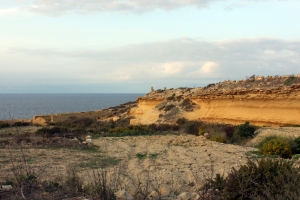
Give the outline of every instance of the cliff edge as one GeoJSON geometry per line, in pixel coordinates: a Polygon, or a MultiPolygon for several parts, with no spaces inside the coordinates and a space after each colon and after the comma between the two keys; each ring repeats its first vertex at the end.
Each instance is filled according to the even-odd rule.
{"type": "Polygon", "coordinates": [[[300,75],[290,75],[286,76],[270,76],[266,77],[260,76],[252,76],[244,80],[233,81],[229,80],[214,84],[210,84],[205,87],[193,88],[184,88],[157,90],[153,90],[146,95],[137,99],[137,106],[132,108],[129,114],[131,117],[130,124],[137,124],[166,123],[173,123],[178,119],[183,117],[192,120],[198,120],[211,122],[237,124],[244,123],[246,120],[253,124],[261,126],[278,126],[288,124],[293,125],[300,124],[300,75]]]}

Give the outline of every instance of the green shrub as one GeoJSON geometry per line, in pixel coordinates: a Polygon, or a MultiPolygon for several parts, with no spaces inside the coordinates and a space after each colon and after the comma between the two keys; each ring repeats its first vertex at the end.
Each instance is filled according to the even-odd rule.
{"type": "Polygon", "coordinates": [[[300,174],[299,176],[300,168],[293,168],[293,163],[289,161],[270,159],[262,159],[259,161],[253,161],[249,160],[247,164],[241,166],[238,170],[233,168],[226,179],[226,184],[224,187],[224,192],[223,194],[225,198],[230,200],[239,199],[264,199],[268,200],[277,199],[299,199],[300,191],[298,187],[300,183],[300,174]]]}
{"type": "Polygon", "coordinates": [[[56,125],[63,126],[71,128],[75,128],[75,127],[79,128],[83,128],[91,126],[94,122],[95,124],[95,120],[91,118],[86,117],[78,118],[76,116],[72,116],[70,117],[64,121],[56,123],[58,124],[56,125]]]}
{"type": "Polygon", "coordinates": [[[292,76],[288,78],[284,83],[286,85],[290,85],[294,83],[297,79],[296,77],[292,76]]]}
{"type": "Polygon", "coordinates": [[[249,122],[245,122],[245,124],[240,124],[242,125],[237,126],[236,133],[240,136],[244,138],[249,138],[253,137],[255,131],[255,127],[250,125],[250,123],[249,122]]]}
{"type": "Polygon", "coordinates": [[[176,124],[152,124],[148,125],[148,128],[153,131],[175,131],[179,130],[180,127],[176,124]]]}
{"type": "Polygon", "coordinates": [[[199,133],[199,128],[201,127],[202,123],[198,121],[191,121],[187,122],[184,126],[184,128],[187,134],[198,135],[199,133]]]}
{"type": "Polygon", "coordinates": [[[297,137],[294,141],[294,145],[292,151],[294,152],[292,153],[299,154],[300,152],[300,137],[297,137]]]}
{"type": "Polygon", "coordinates": [[[204,126],[200,126],[199,128],[198,135],[204,135],[204,133],[209,133],[209,130],[204,126]]]}
{"type": "Polygon", "coordinates": [[[268,142],[273,139],[278,138],[278,136],[274,135],[270,135],[272,136],[268,136],[266,137],[257,144],[254,146],[257,148],[261,149],[261,148],[263,145],[264,144],[267,142],[268,142]]]}
{"type": "Polygon", "coordinates": [[[216,189],[220,191],[223,191],[226,185],[226,180],[223,175],[222,177],[220,174],[216,174],[216,177],[212,179],[207,179],[204,184],[203,183],[202,189],[207,192],[210,189],[214,189],[211,191],[215,192],[216,190],[216,189]]]}
{"type": "Polygon", "coordinates": [[[261,152],[265,155],[279,155],[284,158],[288,158],[291,157],[292,153],[292,148],[290,144],[287,139],[279,138],[274,138],[264,143],[261,148],[261,152]]]}
{"type": "Polygon", "coordinates": [[[234,133],[236,129],[236,126],[230,125],[225,125],[223,128],[223,130],[226,135],[227,139],[231,139],[232,138],[234,133]]]}
{"type": "Polygon", "coordinates": [[[212,141],[218,142],[221,143],[226,143],[227,140],[225,136],[219,135],[215,136],[213,136],[209,139],[212,141]]]}
{"type": "Polygon", "coordinates": [[[3,128],[11,127],[10,126],[10,124],[5,122],[0,122],[0,129],[3,128]]]}
{"type": "Polygon", "coordinates": [[[41,135],[47,137],[52,137],[56,135],[59,135],[63,133],[67,133],[68,131],[68,129],[64,127],[44,127],[36,131],[37,136],[38,135],[41,135]]]}
{"type": "Polygon", "coordinates": [[[28,126],[32,124],[29,122],[23,122],[19,121],[14,123],[13,122],[12,126],[15,127],[28,126]]]}
{"type": "Polygon", "coordinates": [[[182,118],[177,119],[176,124],[178,124],[180,126],[185,124],[189,121],[187,119],[182,117],[182,118]]]}

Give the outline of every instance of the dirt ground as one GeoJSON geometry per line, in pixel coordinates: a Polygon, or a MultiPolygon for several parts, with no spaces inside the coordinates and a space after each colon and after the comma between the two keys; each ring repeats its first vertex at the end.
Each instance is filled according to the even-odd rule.
{"type": "MultiPolygon", "coordinates": [[[[204,136],[182,135],[158,135],[154,136],[116,137],[101,137],[93,140],[94,146],[88,149],[48,148],[37,147],[21,144],[23,151],[20,150],[20,146],[0,149],[0,182],[4,182],[11,174],[12,168],[16,168],[19,166],[24,166],[24,161],[26,167],[32,169],[44,179],[60,179],[70,166],[76,167],[79,171],[81,176],[84,176],[88,182],[92,170],[102,167],[106,167],[111,171],[118,169],[120,174],[127,175],[118,181],[122,187],[129,190],[133,190],[138,181],[144,182],[149,181],[158,186],[166,186],[175,191],[187,191],[192,192],[197,190],[203,184],[205,179],[218,173],[225,176],[230,171],[232,167],[237,167],[246,163],[250,152],[258,149],[250,147],[219,143],[207,140],[204,136]]],[[[249,144],[253,144],[264,136],[276,134],[282,135],[283,134],[293,137],[300,136],[300,128],[262,128],[258,131],[258,135],[249,144]]],[[[0,134],[16,134],[14,129],[2,129],[0,134]]],[[[26,127],[18,131],[24,131],[33,132],[37,129],[33,127],[26,127]]]]}

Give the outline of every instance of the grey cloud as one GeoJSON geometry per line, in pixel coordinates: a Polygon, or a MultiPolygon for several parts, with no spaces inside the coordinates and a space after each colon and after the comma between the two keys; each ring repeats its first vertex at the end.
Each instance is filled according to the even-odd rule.
{"type": "Polygon", "coordinates": [[[150,79],[175,79],[185,81],[194,78],[205,78],[226,77],[239,79],[253,74],[260,75],[268,75],[300,73],[300,41],[292,41],[264,38],[245,39],[225,41],[220,41],[211,43],[187,38],[182,38],[163,42],[153,43],[147,43],[135,45],[129,45],[113,49],[94,51],[81,51],[63,52],[52,50],[11,49],[10,51],[14,53],[19,53],[34,56],[46,56],[49,60],[49,56],[54,57],[50,59],[66,60],[78,68],[83,67],[78,64],[86,63],[84,67],[88,70],[82,72],[81,75],[87,77],[104,80],[117,80],[118,76],[122,77],[118,80],[129,81],[135,80],[140,81],[150,79]]]}

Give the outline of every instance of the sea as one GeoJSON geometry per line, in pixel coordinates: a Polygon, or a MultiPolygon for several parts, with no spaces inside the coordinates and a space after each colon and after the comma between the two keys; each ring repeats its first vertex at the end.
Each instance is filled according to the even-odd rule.
{"type": "Polygon", "coordinates": [[[60,113],[79,112],[93,111],[111,107],[119,105],[127,102],[134,101],[140,96],[144,96],[146,94],[134,93],[117,93],[111,93],[87,94],[82,94],[0,94],[0,120],[15,119],[30,119],[36,115],[44,115],[60,113]]]}

